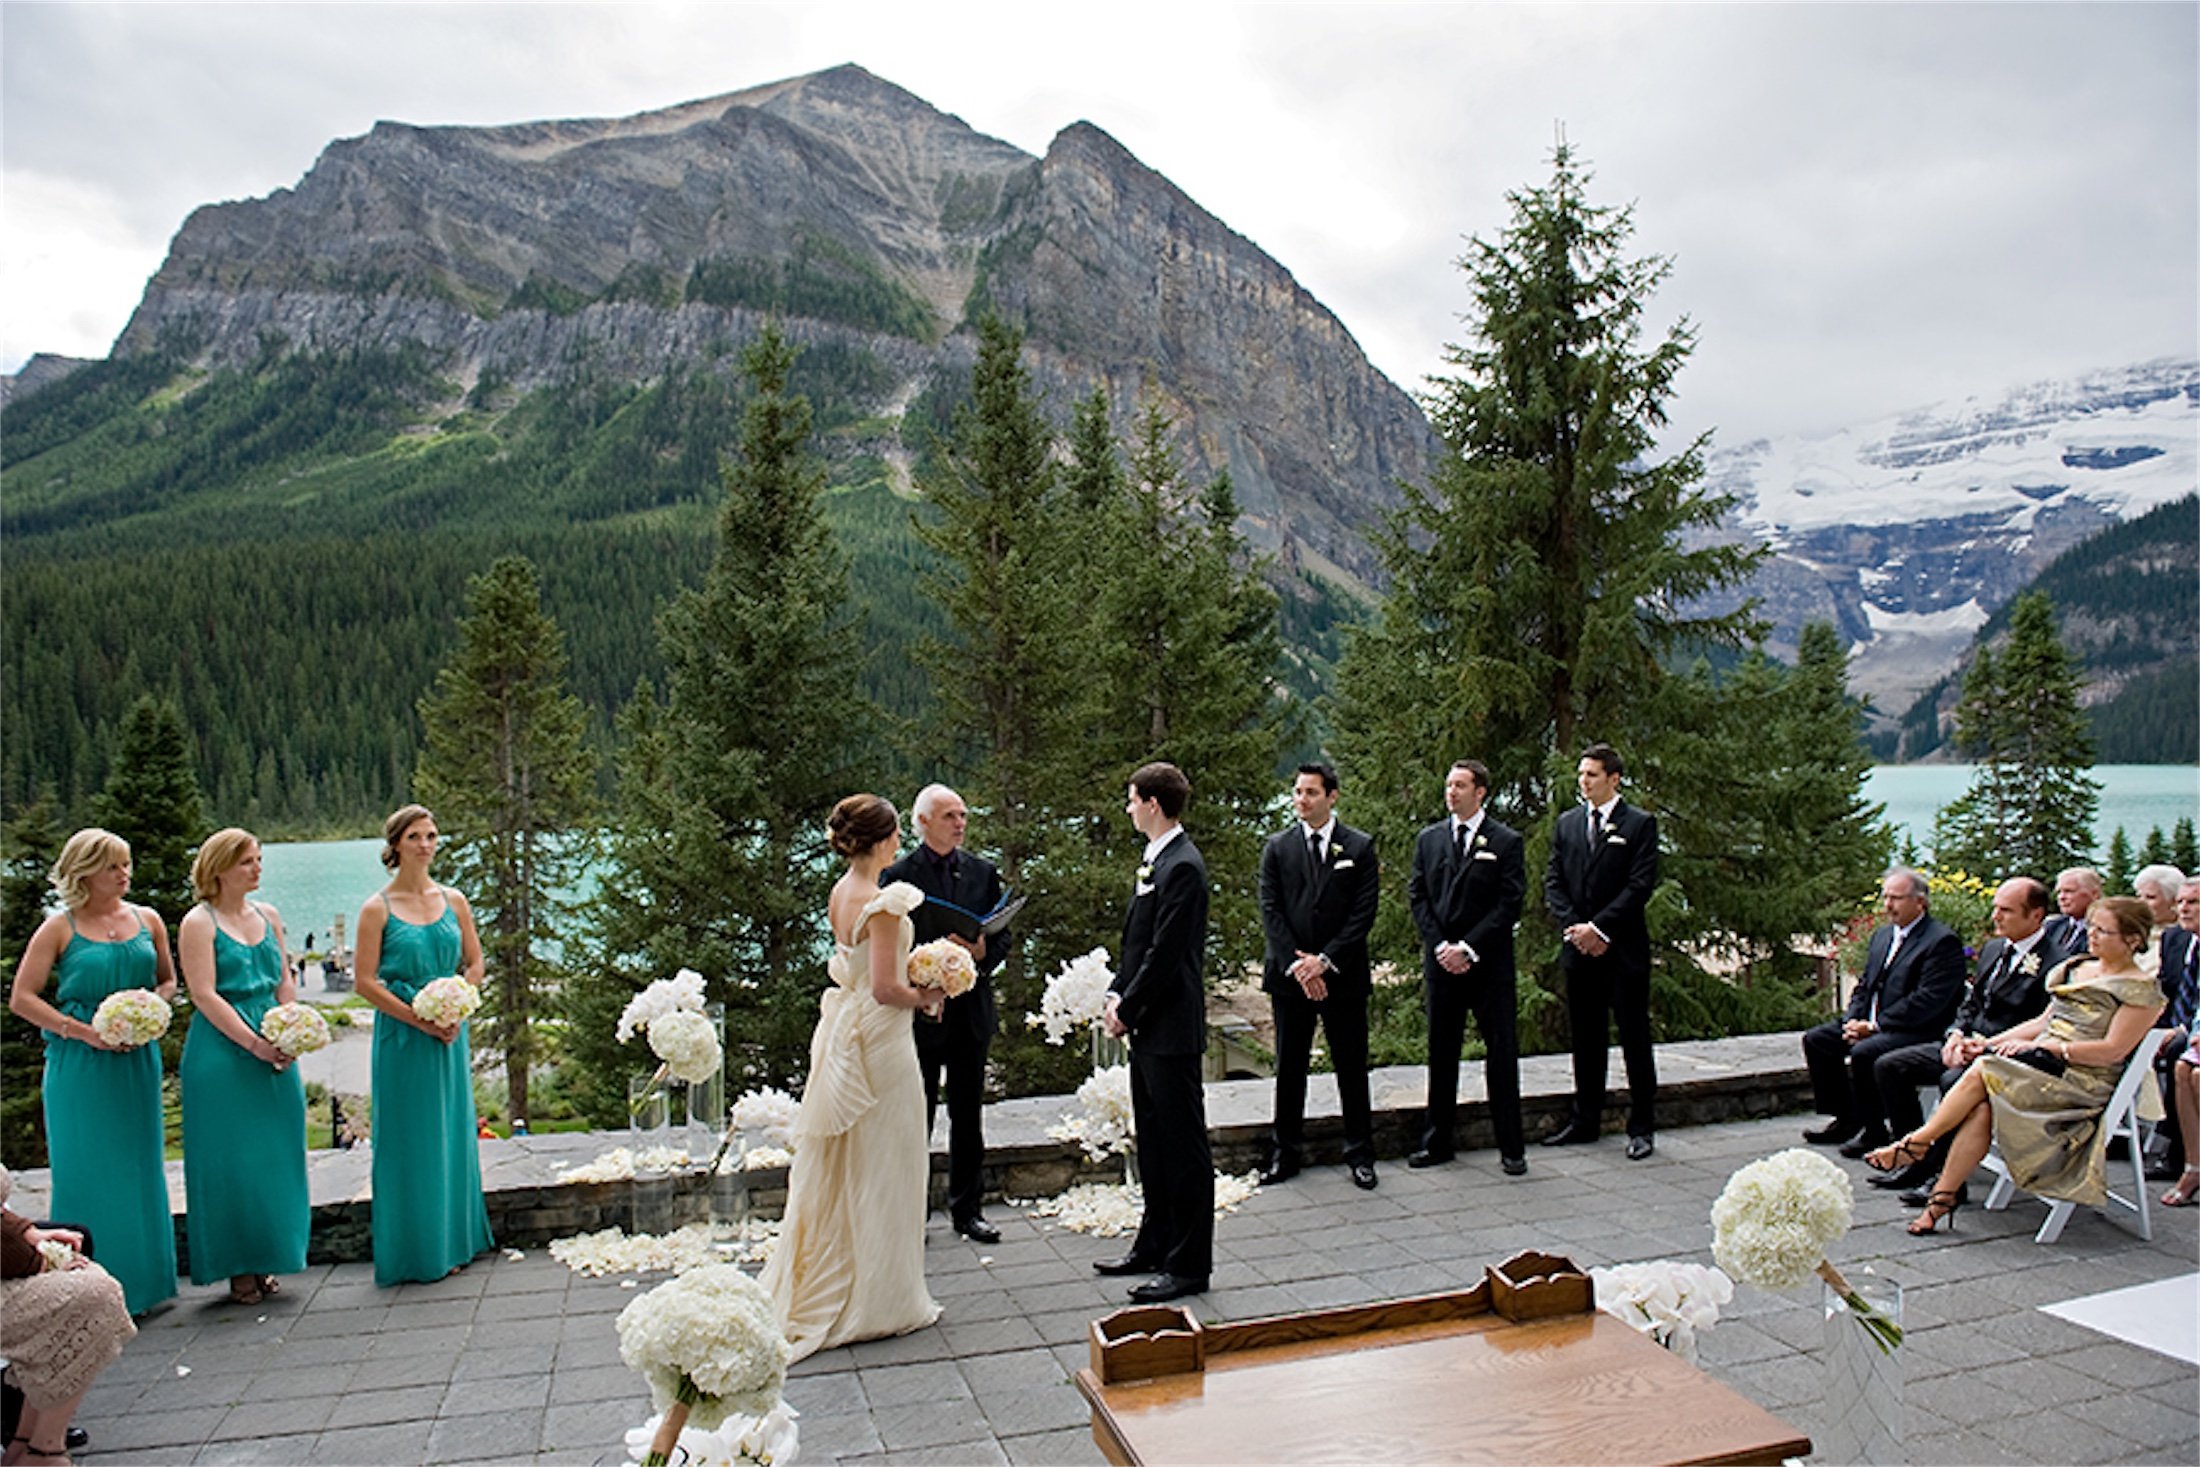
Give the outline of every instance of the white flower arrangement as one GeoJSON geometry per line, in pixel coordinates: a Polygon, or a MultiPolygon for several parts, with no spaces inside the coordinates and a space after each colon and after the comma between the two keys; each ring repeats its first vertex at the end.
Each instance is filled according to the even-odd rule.
{"type": "MultiPolygon", "coordinates": [[[[1026,1201],[1009,1200],[1011,1204],[1034,1218],[1052,1219],[1061,1228],[1098,1237],[1116,1237],[1137,1231],[1143,1212],[1142,1188],[1132,1183],[1080,1183],[1053,1197],[1026,1201]]],[[[1214,1179],[1216,1216],[1232,1213],[1258,1190],[1258,1172],[1235,1175],[1217,1172],[1214,1179]]]]}
{"type": "Polygon", "coordinates": [[[329,1025],[318,1009],[306,1004],[293,1002],[274,1006],[261,1020],[261,1034],[272,1044],[292,1059],[324,1048],[332,1041],[329,1025]]]}
{"type": "Polygon", "coordinates": [[[471,982],[456,976],[438,977],[420,988],[412,1002],[414,1013],[426,1023],[440,1027],[454,1027],[464,1022],[479,1008],[481,1000],[478,989],[471,982]]]}
{"type": "Polygon", "coordinates": [[[657,1017],[648,1027],[647,1036],[651,1049],[664,1063],[673,1077],[691,1084],[707,1082],[719,1074],[723,1065],[723,1053],[714,1025],[701,1013],[683,1009],[657,1017]]]}
{"type": "Polygon", "coordinates": [[[554,1240],[549,1246],[550,1257],[586,1277],[665,1272],[678,1275],[705,1266],[731,1261],[762,1264],[775,1249],[780,1229],[779,1221],[751,1218],[737,1227],[698,1222],[664,1235],[628,1234],[616,1227],[554,1240]]]}
{"type": "Polygon", "coordinates": [[[67,1243],[51,1238],[44,1238],[36,1246],[42,1272],[61,1271],[71,1267],[77,1256],[77,1250],[67,1243]]]}
{"type": "Polygon", "coordinates": [[[650,1146],[637,1151],[625,1146],[617,1146],[599,1154],[590,1162],[578,1165],[552,1164],[557,1181],[562,1184],[601,1183],[629,1180],[642,1173],[661,1173],[682,1170],[691,1164],[692,1158],[685,1149],[669,1146],[650,1146]]]}
{"type": "Polygon", "coordinates": [[[913,986],[940,991],[951,998],[965,994],[974,986],[977,976],[975,963],[969,951],[951,940],[942,938],[918,946],[911,951],[908,967],[908,979],[913,986]]]}
{"type": "Polygon", "coordinates": [[[756,1280],[731,1263],[715,1263],[684,1273],[631,1302],[617,1317],[622,1360],[648,1380],[655,1405],[665,1414],[643,1460],[644,1467],[662,1465],[689,1420],[708,1431],[735,1414],[765,1418],[780,1404],[791,1349],[777,1322],[771,1299],[756,1280]]]}
{"type": "Polygon", "coordinates": [[[628,1042],[637,1031],[646,1031],[654,1020],[670,1013],[683,1011],[701,1013],[705,1006],[705,979],[692,969],[680,969],[673,978],[653,981],[627,1004],[618,1022],[616,1037],[620,1043],[628,1042]]]}
{"type": "Polygon", "coordinates": [[[760,1146],[747,1150],[742,1159],[742,1170],[757,1171],[790,1167],[793,1157],[792,1149],[772,1146],[760,1146]]]}
{"type": "MultiPolygon", "coordinates": [[[[783,1401],[761,1417],[732,1413],[716,1430],[704,1431],[690,1425],[680,1433],[676,1444],[687,1467],[788,1467],[797,1460],[799,1443],[796,1410],[783,1401]]],[[[639,1467],[662,1424],[662,1415],[655,1415],[641,1426],[628,1431],[625,1438],[629,1467],[639,1467]]]]}
{"type": "Polygon", "coordinates": [[[117,1050],[136,1049],[161,1038],[170,1026],[174,1010],[169,1002],[149,989],[122,989],[110,994],[98,1005],[91,1022],[93,1029],[106,1044],[117,1050]]]}
{"type": "Polygon", "coordinates": [[[1109,987],[1114,978],[1104,946],[1064,964],[1060,971],[1045,982],[1040,1013],[1026,1013],[1027,1027],[1045,1029],[1046,1043],[1060,1047],[1076,1030],[1093,1028],[1101,1022],[1109,987]]]}
{"type": "Polygon", "coordinates": [[[1696,1336],[1716,1325],[1720,1309],[1733,1298],[1733,1281],[1720,1269],[1670,1259],[1590,1269],[1598,1309],[1620,1319],[1691,1364],[1697,1360],[1696,1336]]]}
{"type": "Polygon", "coordinates": [[[1902,1328],[1862,1298],[1825,1256],[1828,1246],[1847,1231],[1853,1215],[1853,1187],[1848,1175],[1817,1152],[1793,1147],[1745,1166],[1732,1175],[1711,1209],[1714,1261],[1735,1278],[1772,1291],[1796,1288],[1816,1274],[1834,1289],[1885,1351],[1901,1344],[1902,1328]]]}
{"type": "Polygon", "coordinates": [[[1095,1071],[1080,1085],[1075,1097],[1083,1109],[1082,1113],[1069,1115],[1047,1129],[1051,1139],[1078,1142],[1090,1160],[1098,1161],[1126,1151],[1134,1134],[1128,1065],[1116,1065],[1095,1071]]]}
{"type": "Polygon", "coordinates": [[[759,1148],[791,1152],[795,1144],[794,1127],[799,1114],[799,1104],[787,1091],[774,1087],[765,1087],[747,1092],[737,1099],[731,1111],[731,1122],[735,1130],[751,1140],[751,1155],[759,1148]]]}

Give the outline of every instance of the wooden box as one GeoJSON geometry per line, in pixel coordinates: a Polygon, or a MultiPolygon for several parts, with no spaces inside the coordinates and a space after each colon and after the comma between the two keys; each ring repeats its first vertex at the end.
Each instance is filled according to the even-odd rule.
{"type": "Polygon", "coordinates": [[[1205,1337],[1200,1322],[1185,1309],[1170,1307],[1150,1307],[1119,1310],[1092,1323],[1089,1336],[1091,1371],[1106,1384],[1202,1371],[1205,1366],[1205,1337]]]}
{"type": "Polygon", "coordinates": [[[1590,1312],[1594,1307],[1593,1282],[1566,1257],[1527,1250],[1487,1269],[1493,1310],[1502,1317],[1516,1323],[1564,1315],[1590,1312]]]}

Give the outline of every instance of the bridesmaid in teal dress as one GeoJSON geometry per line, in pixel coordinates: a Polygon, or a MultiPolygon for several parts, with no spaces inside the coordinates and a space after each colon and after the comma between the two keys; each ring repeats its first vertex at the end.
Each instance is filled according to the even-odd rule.
{"type": "Polygon", "coordinates": [[[357,926],[355,990],[378,1010],[372,1053],[372,1237],[377,1285],[440,1279],[493,1244],[482,1193],[467,1028],[430,1025],[412,1011],[411,1000],[433,978],[456,975],[478,985],[485,965],[471,910],[464,895],[429,878],[439,834],[431,811],[408,804],[385,821],[382,862],[395,875],[362,909],[357,926]]]}
{"type": "Polygon", "coordinates": [[[129,845],[107,830],[80,830],[67,841],[48,878],[66,908],[43,921],[17,968],[10,996],[11,1011],[46,1031],[43,1100],[52,1187],[49,1208],[55,1219],[89,1230],[99,1263],[123,1285],[129,1312],[140,1315],[177,1293],[174,1223],[165,1174],[159,1044],[117,1052],[98,1036],[91,1023],[101,1001],[114,992],[138,987],[172,999],[176,976],[167,933],[159,914],[124,901],[132,877],[129,845]]]}
{"type": "Polygon", "coordinates": [[[292,1059],[259,1032],[269,1010],[296,997],[277,912],[247,898],[260,884],[263,852],[251,833],[230,827],[207,838],[193,863],[192,882],[201,903],[185,916],[178,929],[181,966],[195,1009],[179,1068],[183,1112],[190,1276],[196,1285],[228,1278],[232,1301],[250,1306],[282,1291],[275,1275],[304,1269],[310,1228],[303,1085],[292,1059]]]}

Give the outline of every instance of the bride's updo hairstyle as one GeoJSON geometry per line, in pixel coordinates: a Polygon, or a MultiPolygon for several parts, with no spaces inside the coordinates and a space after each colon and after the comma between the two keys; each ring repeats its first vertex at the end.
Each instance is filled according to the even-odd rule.
{"type": "Polygon", "coordinates": [[[863,793],[845,797],[834,808],[828,822],[831,850],[843,857],[854,857],[899,833],[898,812],[890,802],[874,794],[863,793]]]}

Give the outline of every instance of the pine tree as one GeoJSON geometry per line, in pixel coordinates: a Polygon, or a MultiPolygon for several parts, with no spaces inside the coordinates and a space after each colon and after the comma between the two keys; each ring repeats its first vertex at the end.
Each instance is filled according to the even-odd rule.
{"type": "Polygon", "coordinates": [[[2132,880],[2140,866],[2134,861],[2131,844],[2124,828],[2120,825],[2113,830],[2101,869],[2105,893],[2113,895],[2130,895],[2132,890],[2132,880]]]}
{"type": "Polygon", "coordinates": [[[2101,786],[2089,776],[2094,750],[2085,712],[2079,704],[2080,670],[2057,633],[2049,597],[2035,590],[2012,603],[2007,637],[1998,655],[1982,643],[1956,710],[1957,747],[1980,764],[1968,790],[1942,810],[1936,822],[1936,854],[1940,863],[2000,875],[2028,874],[2051,880],[2054,871],[2082,861],[2088,851],[2101,786]]]}
{"type": "Polygon", "coordinates": [[[788,391],[794,351],[769,325],[741,359],[754,392],[744,412],[739,450],[727,461],[716,552],[701,587],[680,594],[660,618],[659,641],[668,679],[662,707],[644,686],[622,723],[618,814],[595,920],[601,952],[590,976],[571,987],[574,1051],[592,1113],[612,1114],[627,1072],[648,1056],[617,1048],[603,1020],[647,981],[693,967],[726,1006],[729,1060],[740,1083],[787,1083],[803,1070],[824,949],[826,897],[836,875],[824,842],[826,818],[836,800],[877,780],[875,710],[858,689],[862,641],[842,554],[823,515],[824,474],[810,451],[811,418],[807,399],[788,391]]]}
{"type": "Polygon", "coordinates": [[[94,821],[124,839],[131,847],[133,873],[131,899],[156,909],[172,931],[194,902],[190,882],[190,863],[197,843],[207,834],[190,744],[175,703],[146,696],[136,701],[123,723],[106,784],[94,803],[94,821]]]}
{"type": "Polygon", "coordinates": [[[2169,861],[2170,843],[2159,825],[2150,827],[2148,834],[2142,843],[2136,858],[2140,869],[2156,864],[2174,864],[2169,861]]]}
{"type": "Polygon", "coordinates": [[[2200,872],[2200,841],[2196,841],[2195,822],[2191,816],[2182,816],[2175,820],[2172,833],[2169,862],[2188,874],[2200,872]]]}
{"type": "MultiPolygon", "coordinates": [[[[43,790],[0,826],[0,987],[12,985],[15,969],[53,899],[47,875],[65,840],[59,804],[43,790]]],[[[0,1162],[18,1171],[47,1165],[40,1074],[45,1056],[42,1031],[10,1011],[0,1010],[0,1074],[8,1080],[0,1089],[0,1162]]]]}
{"type": "Polygon", "coordinates": [[[529,1079],[538,1049],[535,1022],[541,994],[561,976],[546,950],[556,946],[572,913],[557,894],[573,887],[585,865],[594,810],[595,760],[585,741],[586,709],[565,690],[565,656],[561,629],[542,609],[538,576],[530,559],[508,555],[468,586],[468,612],[459,625],[459,647],[418,709],[426,736],[413,787],[449,833],[445,869],[474,904],[484,949],[489,1000],[485,1038],[504,1055],[511,1119],[529,1118],[529,1079]]]}

